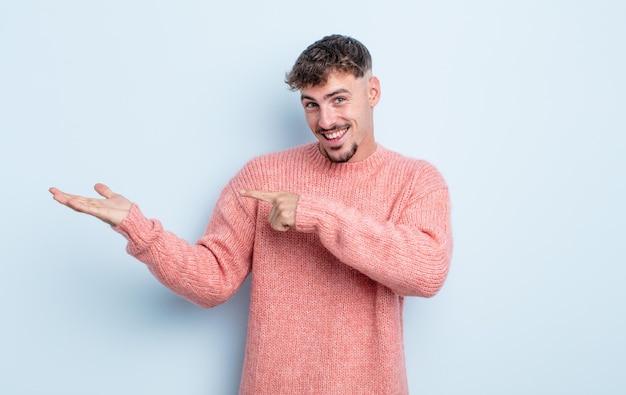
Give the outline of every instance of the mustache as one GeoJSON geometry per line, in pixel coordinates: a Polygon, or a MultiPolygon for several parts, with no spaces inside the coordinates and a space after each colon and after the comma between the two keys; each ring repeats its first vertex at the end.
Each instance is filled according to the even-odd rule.
{"type": "Polygon", "coordinates": [[[349,128],[351,126],[349,125],[336,125],[332,127],[328,129],[327,129],[320,127],[319,126],[316,130],[316,133],[322,134],[325,133],[334,132],[343,129],[349,128]]]}

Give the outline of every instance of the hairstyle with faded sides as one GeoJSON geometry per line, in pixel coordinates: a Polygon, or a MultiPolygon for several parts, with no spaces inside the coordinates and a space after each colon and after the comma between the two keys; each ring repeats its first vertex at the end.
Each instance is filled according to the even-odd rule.
{"type": "Polygon", "coordinates": [[[351,37],[340,35],[329,35],[313,43],[303,51],[296,61],[291,71],[287,73],[285,81],[294,92],[310,86],[315,86],[326,83],[330,74],[335,72],[352,74],[356,78],[363,77],[372,67],[372,60],[368,49],[359,41],[351,37]]]}

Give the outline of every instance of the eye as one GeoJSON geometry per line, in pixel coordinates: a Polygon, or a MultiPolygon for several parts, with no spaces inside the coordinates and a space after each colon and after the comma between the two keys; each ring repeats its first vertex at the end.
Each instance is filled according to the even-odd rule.
{"type": "Polygon", "coordinates": [[[305,108],[308,109],[312,109],[317,107],[318,106],[317,103],[313,102],[305,102],[304,105],[305,108]]]}
{"type": "Polygon", "coordinates": [[[338,97],[334,99],[335,104],[340,104],[346,100],[344,97],[338,97]]]}

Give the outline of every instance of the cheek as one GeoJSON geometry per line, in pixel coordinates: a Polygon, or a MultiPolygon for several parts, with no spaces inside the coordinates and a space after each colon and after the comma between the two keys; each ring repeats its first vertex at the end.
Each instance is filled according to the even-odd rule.
{"type": "Polygon", "coordinates": [[[314,130],[317,128],[318,122],[318,118],[316,114],[312,113],[305,113],[305,119],[310,128],[314,130]]]}

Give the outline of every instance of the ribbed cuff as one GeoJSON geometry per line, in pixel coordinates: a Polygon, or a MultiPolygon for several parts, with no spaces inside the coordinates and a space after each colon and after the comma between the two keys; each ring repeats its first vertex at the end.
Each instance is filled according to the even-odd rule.
{"type": "Polygon", "coordinates": [[[128,216],[119,224],[111,228],[126,238],[129,242],[129,247],[134,250],[143,249],[142,247],[150,243],[153,238],[154,240],[155,228],[160,227],[160,226],[157,222],[146,218],[135,203],[133,203],[128,216]]]}

